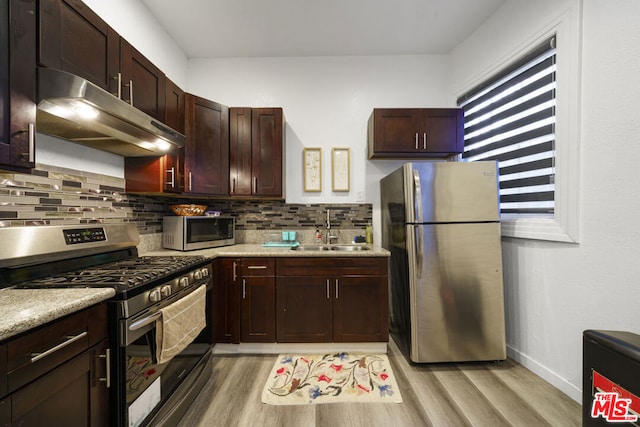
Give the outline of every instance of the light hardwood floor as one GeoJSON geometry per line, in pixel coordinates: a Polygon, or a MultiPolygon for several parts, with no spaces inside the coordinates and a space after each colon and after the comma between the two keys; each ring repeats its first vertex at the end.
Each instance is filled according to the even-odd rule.
{"type": "Polygon", "coordinates": [[[277,355],[215,355],[213,377],[190,409],[182,423],[183,427],[248,426],[293,426],[297,427],[326,426],[453,426],[521,426],[532,427],[549,426],[568,427],[581,425],[581,410],[580,405],[528,370],[510,359],[500,363],[486,363],[419,365],[410,363],[391,341],[388,355],[403,398],[402,404],[363,404],[356,403],[286,406],[273,406],[260,403],[260,396],[268,375],[276,359],[277,355]]]}

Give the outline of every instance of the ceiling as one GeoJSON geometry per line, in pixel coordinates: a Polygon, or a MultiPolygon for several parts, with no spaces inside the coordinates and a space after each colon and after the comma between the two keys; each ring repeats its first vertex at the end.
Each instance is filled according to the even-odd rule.
{"type": "Polygon", "coordinates": [[[140,0],[190,58],[203,57],[255,57],[432,54],[446,54],[471,34],[507,0],[256,0],[140,0]]]}

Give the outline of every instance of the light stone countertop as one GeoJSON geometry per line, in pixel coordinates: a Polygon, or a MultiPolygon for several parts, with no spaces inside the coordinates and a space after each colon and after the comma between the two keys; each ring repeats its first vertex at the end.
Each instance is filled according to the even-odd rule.
{"type": "MultiPolygon", "coordinates": [[[[370,250],[348,251],[322,250],[318,251],[307,251],[293,250],[288,247],[264,247],[260,244],[236,244],[230,246],[190,251],[184,251],[186,252],[164,249],[155,250],[140,254],[145,256],[180,255],[201,255],[213,258],[222,257],[390,257],[390,252],[383,248],[373,245],[364,245],[370,250]]],[[[344,246],[341,243],[334,246],[344,246]]]]}
{"type": "Polygon", "coordinates": [[[109,299],[115,296],[115,290],[111,288],[81,288],[35,289],[22,289],[8,288],[0,290],[0,342],[11,337],[80,310],[109,299]]]}

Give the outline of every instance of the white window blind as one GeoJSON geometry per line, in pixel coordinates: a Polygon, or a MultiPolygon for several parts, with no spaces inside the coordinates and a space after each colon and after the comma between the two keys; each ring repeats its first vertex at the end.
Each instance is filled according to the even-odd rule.
{"type": "Polygon", "coordinates": [[[500,206],[502,214],[545,215],[554,215],[556,92],[556,53],[554,36],[533,50],[524,57],[488,81],[480,85],[458,99],[458,104],[465,112],[465,147],[462,157],[464,161],[495,160],[499,161],[500,183],[500,206]]]}

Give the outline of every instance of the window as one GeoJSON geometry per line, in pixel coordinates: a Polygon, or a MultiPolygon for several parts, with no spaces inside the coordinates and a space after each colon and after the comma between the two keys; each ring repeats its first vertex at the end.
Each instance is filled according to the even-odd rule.
{"type": "Polygon", "coordinates": [[[464,161],[493,160],[499,161],[500,183],[500,204],[501,214],[544,218],[553,218],[555,213],[556,131],[556,39],[554,35],[492,78],[476,87],[458,99],[458,104],[465,112],[465,147],[462,156],[464,161]]]}

